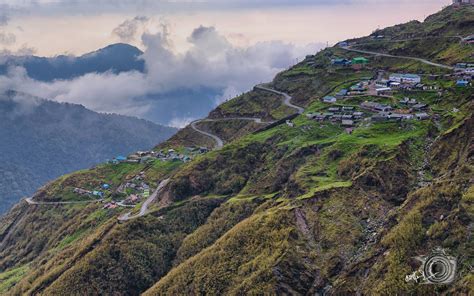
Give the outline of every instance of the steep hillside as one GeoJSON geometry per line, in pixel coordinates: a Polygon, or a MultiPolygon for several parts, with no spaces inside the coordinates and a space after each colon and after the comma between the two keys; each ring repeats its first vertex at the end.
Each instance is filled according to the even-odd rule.
{"type": "MultiPolygon", "coordinates": [[[[474,53],[474,46],[456,42],[437,48],[438,42],[423,50],[408,50],[402,56],[392,49],[398,41],[409,49],[417,45],[393,39],[389,42],[367,37],[350,41],[350,45],[327,48],[280,74],[270,83],[221,105],[205,119],[195,122],[155,148],[158,157],[139,164],[123,163],[107,164],[62,177],[44,186],[32,198],[17,205],[0,222],[0,292],[9,295],[141,295],[245,295],[249,294],[318,295],[468,295],[473,293],[472,267],[474,260],[472,234],[474,210],[474,89],[472,85],[458,85],[457,80],[468,79],[467,74],[455,74],[452,65],[467,61],[464,52],[474,53]],[[457,260],[456,278],[452,283],[441,285],[418,284],[404,280],[420,267],[415,257],[429,254],[436,248],[442,248],[457,260]],[[395,73],[412,73],[406,79],[420,79],[422,83],[390,83],[386,80],[395,73]],[[102,198],[82,194],[73,189],[99,190],[104,183],[109,185],[102,198]],[[452,48],[460,48],[460,53],[444,60],[431,53],[452,48]],[[378,42],[376,47],[366,48],[368,39],[378,42]],[[129,206],[125,203],[138,195],[141,199],[129,206]],[[191,146],[216,147],[211,152],[191,146]]],[[[473,7],[454,9],[450,7],[416,25],[418,31],[431,32],[435,19],[438,33],[463,35],[474,30],[474,24],[462,18],[471,15],[473,7]]],[[[411,34],[411,23],[384,30],[404,37],[411,34]]]]}
{"type": "Polygon", "coordinates": [[[63,174],[86,168],[114,157],[118,155],[127,154],[140,149],[148,149],[158,142],[164,141],[174,133],[175,129],[157,125],[150,122],[133,118],[111,114],[98,114],[78,105],[68,104],[61,104],[11,92],[0,96],[0,116],[2,120],[0,127],[0,138],[2,142],[0,146],[0,213],[4,212],[21,198],[31,194],[43,184],[63,174]]]}
{"type": "Polygon", "coordinates": [[[459,41],[464,37],[471,35],[474,17],[474,10],[472,6],[458,7],[450,6],[439,13],[428,17],[423,23],[415,21],[380,30],[376,30],[370,37],[351,40],[349,41],[359,43],[358,48],[383,52],[399,55],[404,55],[416,57],[422,57],[437,62],[448,64],[453,64],[461,59],[464,62],[474,62],[474,58],[469,48],[462,45],[459,41]],[[375,38],[377,36],[384,37],[381,39],[375,38]]]}

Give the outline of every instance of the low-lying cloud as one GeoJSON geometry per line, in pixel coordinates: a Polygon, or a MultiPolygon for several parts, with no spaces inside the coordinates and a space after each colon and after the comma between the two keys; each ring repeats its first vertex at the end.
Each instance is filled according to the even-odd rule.
{"type": "MultiPolygon", "coordinates": [[[[321,49],[322,44],[312,44],[305,47],[300,47],[279,41],[257,43],[247,48],[241,48],[233,45],[213,27],[197,27],[187,39],[191,46],[184,54],[173,51],[167,27],[163,26],[162,30],[157,34],[144,33],[141,38],[146,49],[142,57],[146,65],[146,73],[130,72],[115,74],[111,73],[99,74],[91,73],[72,80],[56,81],[49,83],[32,80],[23,68],[12,68],[7,76],[0,76],[0,88],[17,90],[41,97],[63,102],[77,103],[99,112],[111,112],[147,118],[160,123],[181,126],[196,118],[203,116],[218,104],[224,100],[251,89],[255,84],[271,80],[275,74],[285,69],[298,58],[321,49]]],[[[132,27],[125,35],[134,32],[132,27]]]]}

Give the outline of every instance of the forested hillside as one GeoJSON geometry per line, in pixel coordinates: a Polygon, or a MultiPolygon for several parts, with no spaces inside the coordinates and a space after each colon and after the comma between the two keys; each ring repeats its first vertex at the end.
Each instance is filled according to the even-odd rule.
{"type": "Polygon", "coordinates": [[[66,173],[88,168],[94,165],[123,154],[127,154],[140,149],[144,150],[152,148],[156,143],[166,140],[174,133],[175,129],[161,126],[140,119],[110,114],[100,114],[89,110],[80,105],[64,104],[43,100],[23,94],[11,92],[0,95],[0,117],[2,121],[0,128],[0,137],[1,141],[0,150],[0,213],[4,212],[23,197],[33,194],[41,185],[66,173]]]}

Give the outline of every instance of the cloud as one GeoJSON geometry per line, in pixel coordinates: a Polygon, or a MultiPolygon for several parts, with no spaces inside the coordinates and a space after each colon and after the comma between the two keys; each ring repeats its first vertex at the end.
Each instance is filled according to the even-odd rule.
{"type": "MultiPolygon", "coordinates": [[[[31,47],[28,44],[24,44],[16,50],[2,49],[0,49],[0,64],[4,64],[9,58],[9,56],[28,56],[33,55],[37,52],[37,48],[31,47]]],[[[0,35],[1,37],[1,32],[0,35]]]]}
{"type": "Polygon", "coordinates": [[[149,21],[150,20],[148,17],[144,16],[136,16],[135,18],[128,20],[125,21],[113,30],[112,34],[116,36],[123,42],[129,42],[133,41],[136,37],[137,34],[140,27],[144,27],[149,21]]]}
{"type": "Polygon", "coordinates": [[[177,128],[182,128],[188,125],[195,120],[195,118],[185,117],[180,117],[176,118],[173,118],[168,124],[169,126],[177,128]]]}
{"type": "Polygon", "coordinates": [[[21,56],[25,56],[34,55],[37,51],[37,49],[28,45],[29,44],[23,44],[19,49],[18,47],[17,51],[13,52],[14,55],[21,56]]]}
{"type": "Polygon", "coordinates": [[[149,106],[145,103],[137,104],[133,99],[139,96],[146,94],[145,76],[141,73],[135,72],[127,72],[116,75],[111,73],[100,74],[92,73],[83,76],[72,80],[61,80],[50,83],[36,81],[28,77],[25,69],[21,67],[11,67],[7,76],[0,76],[0,92],[4,92],[10,90],[14,90],[31,94],[38,97],[52,99],[61,102],[65,102],[81,104],[100,112],[113,112],[130,115],[136,115],[141,116],[145,114],[149,106]]]}
{"type": "Polygon", "coordinates": [[[155,34],[144,34],[142,40],[147,49],[143,56],[146,63],[150,81],[161,91],[168,91],[179,88],[186,88],[209,87],[223,90],[230,87],[240,91],[247,90],[256,83],[269,80],[278,72],[286,68],[294,62],[295,58],[303,56],[308,53],[313,53],[321,48],[323,44],[312,44],[303,48],[279,41],[261,42],[246,48],[235,47],[213,27],[206,27],[200,26],[194,30],[188,40],[192,45],[188,51],[183,54],[176,54],[170,49],[170,45],[165,28],[163,32],[155,34]]]}
{"type": "Polygon", "coordinates": [[[0,32],[0,45],[8,46],[14,44],[16,41],[16,36],[12,33],[4,32],[0,32]]]}
{"type": "MultiPolygon", "coordinates": [[[[5,11],[4,12],[0,12],[0,27],[3,26],[9,25],[8,24],[9,20],[9,16],[7,15],[5,11]]],[[[1,9],[1,5],[0,7],[1,9]]]]}
{"type": "Polygon", "coordinates": [[[192,120],[203,116],[219,103],[252,88],[255,84],[271,80],[274,75],[288,67],[298,57],[302,57],[309,53],[314,53],[321,48],[322,44],[312,44],[305,47],[300,47],[279,41],[263,42],[244,48],[234,46],[213,27],[200,26],[192,31],[188,39],[191,46],[185,53],[178,53],[173,50],[168,27],[164,24],[157,34],[143,33],[142,41],[146,48],[142,57],[146,65],[146,73],[132,72],[117,74],[110,73],[100,74],[93,73],[71,80],[46,83],[33,80],[27,76],[23,68],[13,68],[7,76],[0,76],[0,85],[6,88],[30,93],[37,96],[58,101],[82,104],[96,111],[117,113],[142,117],[175,126],[181,126],[192,120]]]}
{"type": "MultiPolygon", "coordinates": [[[[14,34],[1,29],[0,34],[0,46],[9,46],[15,43],[16,41],[16,35],[14,34]]],[[[0,28],[5,27],[9,24],[10,17],[7,13],[7,9],[5,8],[8,6],[2,5],[0,3],[0,28]]]]}
{"type": "Polygon", "coordinates": [[[27,116],[33,113],[36,109],[36,108],[42,104],[42,100],[38,98],[30,96],[30,95],[22,93],[9,93],[11,94],[0,93],[0,101],[9,101],[14,103],[11,109],[10,108],[2,110],[0,112],[2,112],[2,116],[5,116],[11,119],[15,119],[19,116],[27,116]]]}

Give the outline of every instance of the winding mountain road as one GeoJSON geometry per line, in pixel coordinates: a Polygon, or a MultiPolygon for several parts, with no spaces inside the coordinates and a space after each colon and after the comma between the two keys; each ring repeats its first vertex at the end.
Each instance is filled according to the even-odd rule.
{"type": "MultiPolygon", "coordinates": [[[[197,127],[197,123],[208,122],[218,122],[223,121],[242,120],[253,121],[258,124],[271,124],[276,121],[264,121],[260,118],[244,117],[234,117],[232,118],[206,119],[198,120],[191,123],[191,128],[197,132],[213,139],[216,143],[216,148],[219,149],[224,146],[224,141],[218,136],[202,130],[197,127]]],[[[289,107],[297,110],[298,114],[304,113],[304,108],[295,105],[291,103],[292,97],[285,93],[259,85],[254,88],[256,89],[265,91],[280,95],[284,98],[283,104],[289,107]]]]}
{"type": "Polygon", "coordinates": [[[201,122],[206,122],[203,120],[198,120],[191,123],[191,128],[195,130],[197,132],[213,139],[216,143],[216,148],[219,149],[223,147],[224,145],[224,144],[223,140],[219,137],[215,135],[204,131],[198,128],[196,125],[201,122]]]}
{"type": "Polygon", "coordinates": [[[66,202],[68,201],[58,202],[38,202],[33,200],[33,198],[26,198],[25,201],[30,205],[66,205],[81,204],[85,204],[101,202],[104,200],[102,199],[93,200],[87,201],[72,201],[66,202]]]}
{"type": "Polygon", "coordinates": [[[138,214],[132,216],[130,212],[118,217],[119,222],[123,222],[141,217],[147,214],[148,208],[165,186],[169,183],[169,179],[165,179],[160,183],[158,187],[153,193],[142,205],[138,214]]]}
{"type": "Polygon", "coordinates": [[[260,118],[238,117],[234,117],[232,118],[208,119],[204,119],[195,121],[191,123],[191,126],[195,131],[211,138],[216,142],[216,148],[222,148],[224,145],[224,141],[219,137],[218,136],[202,130],[195,126],[199,123],[206,122],[214,122],[227,121],[240,120],[253,121],[258,124],[270,124],[275,122],[273,121],[265,122],[260,118]]]}
{"type": "Polygon", "coordinates": [[[417,41],[433,39],[457,39],[461,42],[463,41],[465,37],[459,35],[456,35],[452,36],[430,36],[422,37],[410,38],[398,39],[388,40],[384,39],[380,40],[373,40],[365,42],[359,43],[356,44],[358,45],[366,45],[377,44],[381,42],[388,43],[397,43],[402,42],[417,41]]]}
{"type": "Polygon", "coordinates": [[[284,97],[284,99],[283,103],[287,106],[289,107],[297,110],[298,114],[303,114],[305,110],[305,109],[299,106],[297,106],[291,103],[292,97],[286,93],[282,92],[272,89],[259,85],[254,88],[280,95],[284,97]]]}
{"type": "Polygon", "coordinates": [[[378,56],[388,57],[395,58],[412,60],[421,62],[426,64],[429,65],[441,68],[452,70],[454,70],[454,67],[437,63],[424,59],[415,57],[403,56],[399,56],[388,54],[369,51],[363,50],[354,49],[350,47],[339,47],[341,48],[348,51],[378,56]]]}

